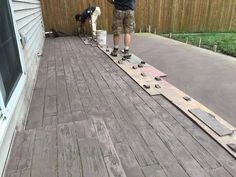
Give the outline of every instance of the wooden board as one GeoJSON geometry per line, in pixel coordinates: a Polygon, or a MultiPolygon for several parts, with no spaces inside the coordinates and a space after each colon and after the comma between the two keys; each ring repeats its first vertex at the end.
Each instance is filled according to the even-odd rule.
{"type": "MultiPolygon", "coordinates": [[[[207,0],[190,1],[182,0],[174,1],[158,0],[148,0],[146,1],[136,1],[135,12],[136,32],[142,32],[167,33],[171,32],[180,33],[202,31],[210,32],[235,31],[235,7],[234,1],[217,0],[216,3],[211,3],[207,0]]],[[[50,2],[46,0],[42,0],[41,3],[45,27],[45,31],[50,31],[52,27],[57,31],[60,31],[65,33],[74,34],[79,24],[74,20],[74,15],[81,12],[88,7],[89,3],[94,4],[100,7],[102,12],[100,17],[98,17],[98,28],[105,29],[110,33],[112,32],[112,5],[104,0],[88,1],[90,0],[77,0],[70,2],[63,0],[59,4],[57,0],[51,0],[50,2]]],[[[87,21],[85,25],[85,33],[91,33],[91,26],[87,21]]],[[[38,1],[28,1],[36,3],[28,6],[39,7],[38,1]]],[[[17,15],[17,17],[21,15],[17,15]]]]}
{"type": "MultiPolygon", "coordinates": [[[[122,58],[122,57],[119,53],[117,57],[112,57],[110,54],[110,53],[112,50],[111,48],[105,47],[98,47],[109,57],[124,71],[137,83],[148,93],[151,95],[156,95],[160,94],[159,89],[156,88],[155,85],[158,84],[158,80],[157,82],[153,76],[146,75],[148,76],[142,76],[141,74],[143,73],[142,68],[133,69],[133,67],[135,64],[130,63],[128,60],[124,61],[122,61],[122,58]],[[145,86],[146,85],[150,86],[151,87],[147,89],[145,86]],[[123,62],[122,63],[122,64],[118,62],[121,61],[123,62]]],[[[141,59],[140,60],[141,62],[141,59]]]]}
{"type": "MultiPolygon", "coordinates": [[[[147,63],[142,59],[135,55],[136,54],[131,53],[131,57],[128,59],[126,60],[132,64],[137,65],[141,63],[141,62],[145,62],[145,64],[143,64],[143,66],[142,71],[147,74],[147,75],[152,76],[155,78],[156,76],[160,77],[164,77],[168,76],[164,73],[158,70],[149,64],[147,63]]],[[[124,50],[121,50],[122,53],[124,53],[124,50]]]]}
{"type": "MultiPolygon", "coordinates": [[[[142,71],[148,75],[155,77],[157,76],[160,77],[164,77],[168,76],[164,73],[158,70],[149,64],[147,63],[142,59],[135,55],[136,54],[131,53],[131,57],[128,59],[126,60],[129,62],[135,65],[137,65],[141,63],[141,62],[145,62],[145,65],[144,63],[142,71]]],[[[121,50],[122,53],[124,53],[124,50],[121,50]]]]}
{"type": "MultiPolygon", "coordinates": [[[[137,55],[132,54],[131,58],[130,58],[126,60],[132,64],[140,64],[143,60],[136,56],[137,55]]],[[[146,65],[146,64],[145,63],[145,65],[146,65]]]]}
{"type": "Polygon", "coordinates": [[[197,117],[204,123],[214,131],[220,136],[230,135],[234,132],[233,131],[227,128],[216,120],[213,116],[209,115],[210,114],[206,112],[201,109],[197,109],[199,108],[195,109],[190,109],[189,111],[194,115],[197,117]]]}
{"type": "Polygon", "coordinates": [[[151,76],[155,77],[159,76],[157,77],[165,77],[168,75],[160,71],[152,66],[147,66],[142,69],[144,73],[148,74],[146,75],[151,75],[151,76]]]}

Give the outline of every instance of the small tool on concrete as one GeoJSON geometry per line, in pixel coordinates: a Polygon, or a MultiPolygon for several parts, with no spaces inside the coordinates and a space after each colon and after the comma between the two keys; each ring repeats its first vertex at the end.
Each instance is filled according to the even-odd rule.
{"type": "Polygon", "coordinates": [[[143,68],[143,64],[139,63],[141,64],[138,64],[139,69],[140,68],[143,68]]]}
{"type": "Polygon", "coordinates": [[[145,87],[143,88],[150,89],[150,85],[146,84],[142,85],[145,87]]]}
{"type": "Polygon", "coordinates": [[[156,75],[155,80],[160,81],[161,81],[161,79],[158,75],[157,77],[156,75]]]}
{"type": "Polygon", "coordinates": [[[123,64],[123,62],[124,61],[120,60],[119,59],[118,64],[123,64]]]}
{"type": "Polygon", "coordinates": [[[208,115],[214,118],[216,118],[215,115],[214,115],[210,113],[208,113],[208,115]]]}
{"type": "Polygon", "coordinates": [[[161,87],[158,83],[157,85],[156,83],[155,88],[160,89],[161,87]]]}
{"type": "Polygon", "coordinates": [[[141,73],[142,76],[145,77],[147,76],[146,73],[141,73]]]}
{"type": "Polygon", "coordinates": [[[191,98],[187,96],[184,96],[183,99],[187,101],[191,101],[191,98]]]}

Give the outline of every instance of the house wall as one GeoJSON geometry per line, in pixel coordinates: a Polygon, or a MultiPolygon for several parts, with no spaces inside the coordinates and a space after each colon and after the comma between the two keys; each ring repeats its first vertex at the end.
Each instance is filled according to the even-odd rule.
{"type": "MultiPolygon", "coordinates": [[[[15,99],[15,104],[11,111],[10,116],[6,117],[5,124],[7,124],[5,133],[4,133],[2,142],[0,145],[0,177],[3,172],[8,153],[10,149],[11,141],[13,140],[15,131],[24,129],[25,124],[32,95],[35,84],[40,59],[41,58],[37,55],[42,53],[44,42],[44,29],[41,9],[41,5],[39,0],[9,0],[12,10],[13,16],[13,20],[15,25],[16,31],[16,35],[24,37],[25,44],[24,46],[20,45],[20,52],[23,57],[24,80],[22,86],[15,99]]],[[[1,123],[4,124],[4,121],[1,123]]]]}

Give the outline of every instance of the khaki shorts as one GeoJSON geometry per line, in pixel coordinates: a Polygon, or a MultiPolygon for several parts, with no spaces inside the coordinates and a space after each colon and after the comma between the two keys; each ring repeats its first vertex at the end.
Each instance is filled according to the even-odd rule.
{"type": "Polygon", "coordinates": [[[135,29],[135,23],[134,12],[133,10],[129,10],[123,11],[114,9],[113,14],[113,22],[112,29],[114,34],[120,34],[124,29],[124,33],[133,33],[135,29]]]}

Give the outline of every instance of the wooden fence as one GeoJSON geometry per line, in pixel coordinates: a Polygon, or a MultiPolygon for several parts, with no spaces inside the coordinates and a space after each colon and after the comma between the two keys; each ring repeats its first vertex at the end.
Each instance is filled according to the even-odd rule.
{"type": "MultiPolygon", "coordinates": [[[[135,11],[136,17],[136,32],[142,32],[150,30],[152,32],[206,32],[229,31],[236,31],[236,0],[136,0],[136,7],[135,11]]],[[[41,0],[41,2],[44,20],[46,30],[53,28],[58,31],[69,33],[75,33],[77,26],[74,16],[83,10],[91,4],[99,6],[101,8],[102,14],[98,20],[98,29],[105,29],[111,32],[112,18],[112,5],[107,2],[107,0],[41,0]]]]}

